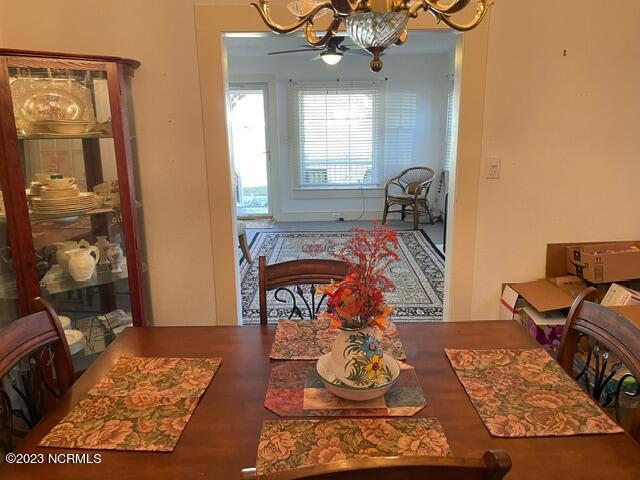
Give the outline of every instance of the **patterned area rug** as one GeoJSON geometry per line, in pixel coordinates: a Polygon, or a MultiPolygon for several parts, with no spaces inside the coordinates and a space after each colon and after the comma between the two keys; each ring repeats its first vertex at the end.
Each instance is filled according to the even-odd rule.
{"type": "MultiPolygon", "coordinates": [[[[442,321],[443,313],[444,283],[444,259],[423,231],[398,231],[400,261],[390,266],[390,277],[397,287],[396,291],[387,294],[387,302],[396,308],[392,319],[397,322],[427,322],[442,321]]],[[[258,267],[258,256],[266,255],[268,264],[307,258],[333,259],[332,252],[353,234],[347,232],[258,232],[251,243],[251,253],[254,260],[253,265],[243,261],[240,267],[243,319],[245,325],[259,323],[258,267]]],[[[270,322],[276,323],[278,319],[288,317],[291,309],[291,302],[280,302],[275,299],[272,292],[268,292],[267,300],[270,322]]]]}

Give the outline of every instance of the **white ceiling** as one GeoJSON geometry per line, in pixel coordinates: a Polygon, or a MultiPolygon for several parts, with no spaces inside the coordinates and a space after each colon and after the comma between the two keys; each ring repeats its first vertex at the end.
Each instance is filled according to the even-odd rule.
{"type": "MultiPolygon", "coordinates": [[[[280,35],[270,33],[268,34],[238,34],[228,35],[225,39],[228,57],[261,57],[266,55],[270,52],[295,49],[305,45],[304,37],[300,34],[280,35]]],[[[407,42],[403,45],[390,47],[389,53],[393,52],[394,55],[412,55],[431,54],[453,52],[456,44],[457,34],[450,31],[436,32],[410,32],[407,42]]],[[[353,42],[347,38],[343,45],[353,46],[353,42]]]]}

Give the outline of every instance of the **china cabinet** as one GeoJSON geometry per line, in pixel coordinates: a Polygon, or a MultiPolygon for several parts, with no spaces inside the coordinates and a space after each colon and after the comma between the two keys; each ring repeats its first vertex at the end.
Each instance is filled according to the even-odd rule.
{"type": "Polygon", "coordinates": [[[135,133],[131,110],[131,85],[134,71],[141,64],[134,60],[112,57],[0,49],[0,328],[19,316],[29,313],[29,299],[40,296],[48,300],[62,317],[76,369],[83,370],[127,326],[141,326],[147,323],[145,278],[147,274],[141,227],[142,205],[137,193],[135,133]]]}

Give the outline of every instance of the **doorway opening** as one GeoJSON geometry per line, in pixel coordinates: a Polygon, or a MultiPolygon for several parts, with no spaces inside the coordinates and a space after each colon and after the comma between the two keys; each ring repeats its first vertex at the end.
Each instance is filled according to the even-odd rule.
{"type": "MultiPolygon", "coordinates": [[[[238,258],[242,324],[257,324],[259,315],[258,274],[257,258],[264,255],[269,265],[304,258],[331,259],[334,246],[344,242],[353,227],[371,228],[371,220],[381,221],[384,215],[388,227],[397,231],[401,244],[402,260],[390,274],[398,289],[392,300],[398,317],[406,321],[429,322],[445,320],[445,259],[446,200],[455,154],[458,108],[454,92],[456,57],[461,38],[453,32],[423,31],[412,33],[412,43],[397,49],[386,59],[384,76],[369,72],[368,59],[348,37],[340,37],[350,53],[337,66],[324,64],[318,50],[299,46],[303,40],[299,35],[281,36],[270,34],[233,34],[225,37],[228,80],[230,153],[237,218],[241,220],[269,214],[269,225],[262,221],[240,222],[250,247],[238,258]],[[416,174],[424,177],[418,219],[396,206],[385,213],[387,187],[397,195],[411,195],[395,180],[416,174]]],[[[284,306],[272,295],[266,300],[270,318],[277,319],[284,306]]]]}

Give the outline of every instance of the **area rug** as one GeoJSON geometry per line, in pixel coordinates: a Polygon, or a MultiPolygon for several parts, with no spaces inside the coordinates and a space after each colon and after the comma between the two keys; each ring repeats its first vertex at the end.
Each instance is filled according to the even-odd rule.
{"type": "MultiPolygon", "coordinates": [[[[425,233],[421,231],[398,231],[400,261],[391,265],[389,275],[396,286],[396,291],[387,293],[387,302],[396,308],[392,319],[397,322],[431,322],[442,321],[444,292],[444,259],[425,233]]],[[[258,260],[258,256],[266,256],[268,264],[307,258],[332,259],[335,251],[339,245],[347,241],[353,234],[349,232],[258,232],[251,243],[251,254],[254,260],[252,264],[243,261],[240,270],[243,324],[259,324],[258,260]]],[[[268,292],[267,300],[269,322],[276,323],[279,318],[288,318],[291,308],[291,302],[280,302],[275,299],[272,292],[268,292]]]]}

